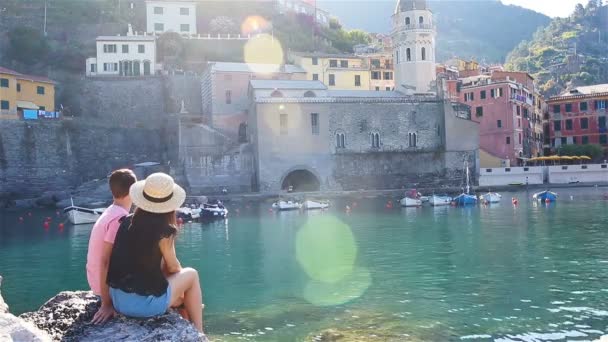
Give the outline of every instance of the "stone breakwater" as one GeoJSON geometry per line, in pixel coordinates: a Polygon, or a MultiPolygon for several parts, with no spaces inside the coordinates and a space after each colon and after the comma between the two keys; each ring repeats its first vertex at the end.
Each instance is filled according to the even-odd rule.
{"type": "Polygon", "coordinates": [[[190,342],[207,341],[206,336],[198,333],[194,327],[179,315],[172,311],[164,315],[148,319],[132,319],[120,315],[102,325],[94,325],[90,323],[100,304],[98,299],[90,292],[79,291],[77,292],[62,292],[49,300],[38,311],[22,314],[19,318],[7,312],[8,308],[0,294],[0,340],[41,342],[54,341],[72,342],[81,341],[104,342],[116,340],[127,341],[171,341],[190,342]]]}

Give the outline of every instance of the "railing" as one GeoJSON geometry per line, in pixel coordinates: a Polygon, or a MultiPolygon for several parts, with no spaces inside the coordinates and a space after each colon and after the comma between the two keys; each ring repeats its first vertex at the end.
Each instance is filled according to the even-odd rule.
{"type": "Polygon", "coordinates": [[[411,25],[406,25],[402,27],[402,30],[407,30],[405,31],[414,30],[435,30],[435,25],[431,24],[409,24],[411,25]]]}
{"type": "Polygon", "coordinates": [[[513,100],[533,106],[533,101],[527,97],[526,96],[518,95],[512,95],[511,98],[511,100],[513,100]]]}

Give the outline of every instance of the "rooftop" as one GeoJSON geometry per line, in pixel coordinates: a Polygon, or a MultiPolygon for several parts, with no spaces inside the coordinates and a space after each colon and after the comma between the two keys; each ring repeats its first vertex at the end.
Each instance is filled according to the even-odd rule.
{"type": "Polygon", "coordinates": [[[384,91],[362,90],[331,90],[327,92],[329,97],[357,98],[402,98],[406,96],[401,93],[394,91],[384,91]]]}
{"type": "Polygon", "coordinates": [[[396,7],[395,12],[396,13],[405,11],[418,10],[426,10],[428,9],[427,2],[426,0],[399,0],[396,7]]]}
{"type": "Polygon", "coordinates": [[[21,80],[25,80],[44,83],[48,83],[55,84],[56,82],[46,77],[41,76],[31,75],[22,74],[16,71],[6,68],[0,66],[0,74],[6,74],[16,76],[17,79],[21,80]]]}
{"type": "Polygon", "coordinates": [[[270,64],[237,63],[223,62],[209,62],[209,65],[211,65],[211,70],[215,71],[232,72],[257,73],[307,73],[301,67],[289,64],[284,65],[270,64]]]}
{"type": "Polygon", "coordinates": [[[359,56],[352,54],[334,54],[318,52],[295,52],[291,54],[302,57],[307,57],[328,58],[341,58],[352,59],[356,59],[360,58],[359,56]]]}
{"type": "Polygon", "coordinates": [[[126,36],[101,36],[97,37],[96,41],[153,41],[156,39],[154,36],[134,35],[130,35],[126,36]]]}
{"type": "Polygon", "coordinates": [[[599,84],[597,85],[586,86],[578,87],[576,88],[565,92],[559,95],[560,96],[583,95],[590,95],[598,93],[607,93],[608,91],[608,84],[599,84]]]}
{"type": "Polygon", "coordinates": [[[268,89],[291,90],[326,90],[327,88],[323,83],[319,81],[299,80],[251,80],[250,82],[252,89],[268,89]]]}

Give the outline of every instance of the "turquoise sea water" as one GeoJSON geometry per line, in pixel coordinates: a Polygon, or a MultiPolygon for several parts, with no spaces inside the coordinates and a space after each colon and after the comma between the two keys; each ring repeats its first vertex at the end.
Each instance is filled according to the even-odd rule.
{"type": "MultiPolygon", "coordinates": [[[[362,341],[453,340],[484,340],[517,341],[593,340],[608,331],[608,204],[603,198],[606,189],[561,190],[559,203],[547,206],[531,202],[532,193],[504,194],[504,203],[487,207],[451,208],[386,209],[387,198],[337,200],[333,209],[322,213],[269,213],[267,204],[228,204],[232,214],[228,221],[209,224],[187,224],[180,232],[177,252],[182,264],[199,269],[204,291],[207,332],[217,340],[289,341],[311,340],[329,329],[351,341],[355,337],[362,341]],[[509,203],[512,196],[520,198],[520,206],[515,208],[509,203]],[[348,214],[342,209],[348,204],[355,208],[348,214]]],[[[4,278],[2,293],[14,313],[34,310],[59,291],[87,288],[84,269],[90,226],[57,228],[62,219],[54,211],[39,213],[0,213],[0,273],[4,278]],[[50,228],[45,230],[42,223],[48,215],[53,218],[50,228]]]]}

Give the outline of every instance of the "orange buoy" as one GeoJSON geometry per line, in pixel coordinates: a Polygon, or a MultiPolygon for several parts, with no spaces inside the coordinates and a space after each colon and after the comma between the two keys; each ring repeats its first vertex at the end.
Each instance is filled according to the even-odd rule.
{"type": "Polygon", "coordinates": [[[516,198],[512,198],[512,204],[514,205],[518,205],[518,199],[516,198]]]}
{"type": "Polygon", "coordinates": [[[551,200],[547,198],[545,201],[546,204],[550,204],[551,202],[551,200]]]}
{"type": "Polygon", "coordinates": [[[182,225],[184,222],[182,218],[180,217],[178,218],[177,219],[177,223],[180,225],[182,225]]]}
{"type": "Polygon", "coordinates": [[[63,230],[64,226],[64,223],[59,223],[58,227],[59,227],[60,230],[63,230]]]}
{"type": "Polygon", "coordinates": [[[50,223],[48,222],[44,222],[43,226],[45,230],[48,230],[50,226],[50,223]]]}

